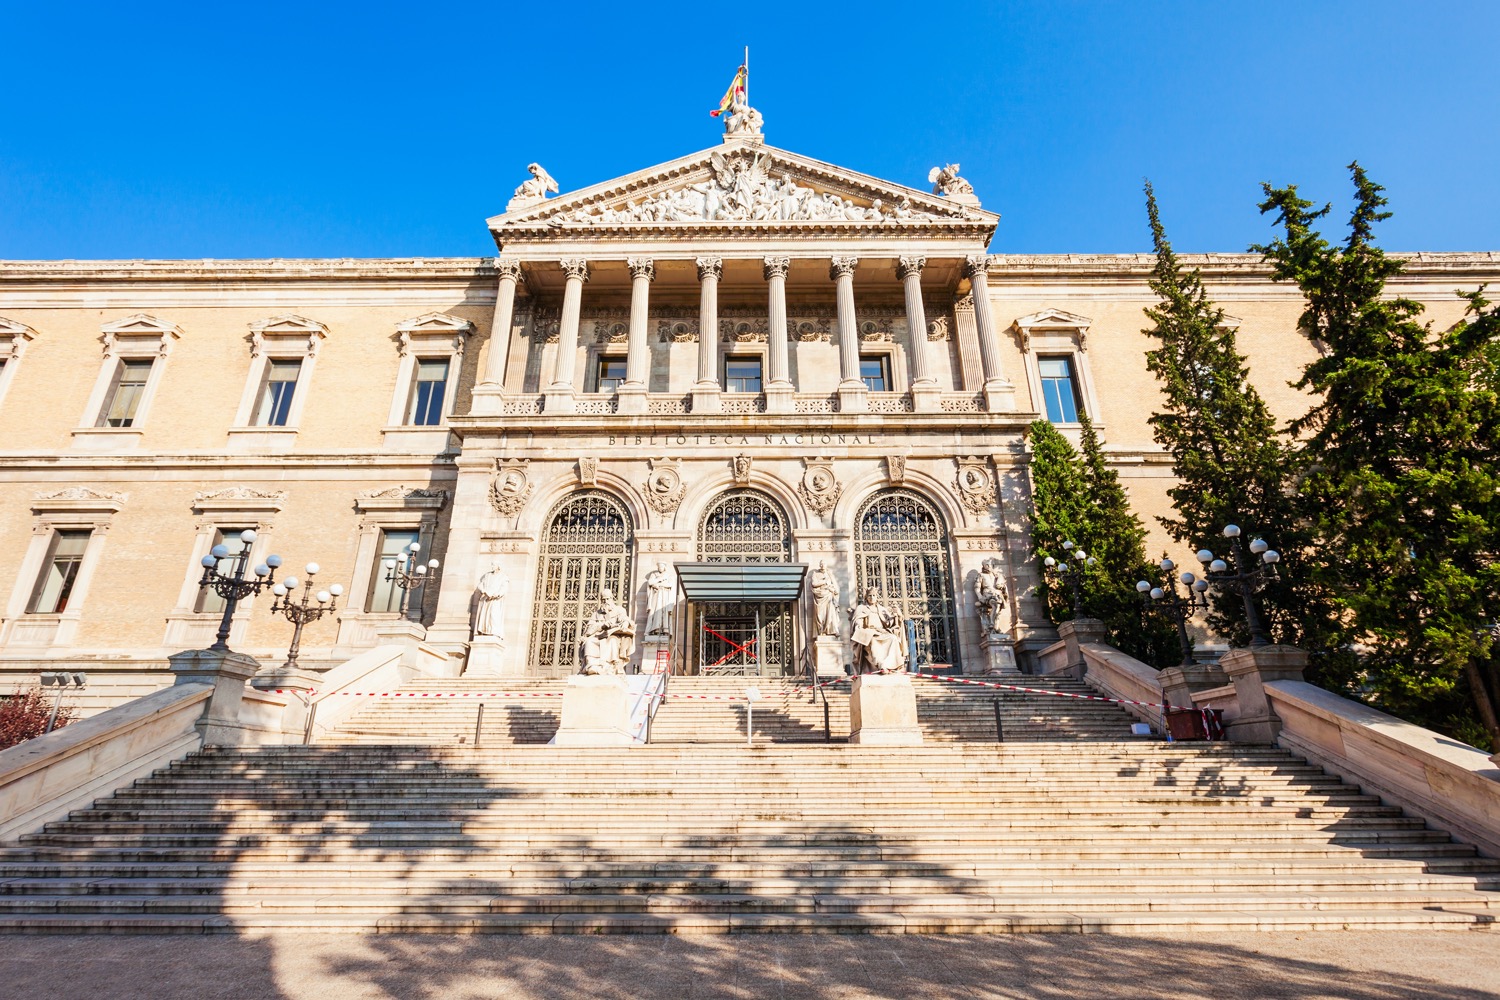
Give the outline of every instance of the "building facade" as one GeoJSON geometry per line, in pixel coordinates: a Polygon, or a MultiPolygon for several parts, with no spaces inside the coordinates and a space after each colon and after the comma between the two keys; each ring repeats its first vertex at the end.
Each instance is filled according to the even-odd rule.
{"type": "MultiPolygon", "coordinates": [[[[872,586],[909,621],[915,662],[975,672],[1031,653],[1056,635],[1034,595],[1037,567],[1029,546],[1026,426],[1040,414],[1067,429],[1090,414],[1158,548],[1172,548],[1153,518],[1165,509],[1171,472],[1146,423],[1160,396],[1144,363],[1149,256],[987,254],[998,224],[953,170],[934,171],[935,191],[902,186],[772,147],[743,127],[717,147],[582,190],[550,198],[541,168],[489,227],[500,255],[491,259],[4,262],[0,276],[0,688],[66,662],[89,671],[98,705],[167,684],[166,656],[211,642],[223,607],[197,587],[203,556],[253,527],[252,562],[279,552],[292,576],[318,562],[317,585],[344,584],[339,610],[306,630],[303,661],[317,670],[407,630],[479,673],[556,676],[577,670],[580,628],[609,589],[637,621],[636,660],[682,672],[798,673],[843,656],[818,644],[808,572],[824,564],[846,609],[872,586]],[[441,564],[406,608],[386,566],[415,543],[441,564]],[[974,588],[984,566],[996,567],[1007,601],[992,634],[981,634],[974,588]],[[652,575],[671,586],[665,626],[650,617],[652,575]],[[683,583],[699,565],[723,566],[714,590],[683,583]]],[[[1258,257],[1186,256],[1233,319],[1255,383],[1280,416],[1295,416],[1305,402],[1290,386],[1317,348],[1297,333],[1298,290],[1273,284],[1258,257]]],[[[1500,254],[1417,254],[1392,291],[1423,301],[1439,327],[1463,315],[1454,289],[1500,280],[1500,254]]],[[[240,605],[230,645],[276,664],[292,631],[263,594],[240,605]]]]}

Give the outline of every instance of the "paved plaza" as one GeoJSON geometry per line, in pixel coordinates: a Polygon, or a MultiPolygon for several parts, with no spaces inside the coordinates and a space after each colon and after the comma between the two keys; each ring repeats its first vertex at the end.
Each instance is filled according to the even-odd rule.
{"type": "Polygon", "coordinates": [[[1478,1000],[1500,996],[1497,936],[1486,932],[1393,932],[1139,937],[1094,935],[972,937],[790,936],[702,937],[478,937],[279,935],[260,937],[6,937],[0,941],[0,995],[55,1000],[230,1000],[382,1000],[386,998],[725,998],[838,998],[844,1000],[899,998],[1025,998],[1032,1000],[1113,997],[1387,1000],[1478,1000]]]}

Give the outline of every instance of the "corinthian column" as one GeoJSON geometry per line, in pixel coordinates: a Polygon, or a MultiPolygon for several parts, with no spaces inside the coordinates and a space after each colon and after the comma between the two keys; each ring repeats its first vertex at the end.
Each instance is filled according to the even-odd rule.
{"type": "Polygon", "coordinates": [[[509,354],[514,314],[514,304],[520,272],[519,260],[502,257],[497,260],[496,267],[498,275],[497,296],[485,369],[481,385],[503,389],[506,368],[509,354]]]}
{"type": "Polygon", "coordinates": [[[975,321],[985,381],[986,408],[992,410],[1014,410],[1014,385],[1004,376],[999,337],[987,291],[987,255],[979,254],[965,258],[963,273],[970,281],[975,313],[975,321]]]}
{"type": "Polygon", "coordinates": [[[937,381],[930,367],[927,325],[921,287],[921,273],[925,265],[925,256],[903,256],[898,259],[897,272],[903,284],[909,343],[908,347],[911,369],[911,394],[914,411],[930,411],[938,409],[940,405],[937,381]]]}
{"type": "Polygon", "coordinates": [[[722,274],[722,259],[718,257],[698,257],[696,263],[700,286],[699,347],[698,379],[694,388],[693,412],[717,412],[721,406],[719,399],[721,388],[718,369],[718,323],[717,296],[718,284],[722,274]]]}
{"type": "Polygon", "coordinates": [[[566,274],[566,281],[560,319],[557,349],[554,359],[553,376],[549,386],[547,409],[568,412],[573,394],[578,341],[582,286],[589,279],[588,262],[581,258],[562,259],[559,264],[566,274]],[[554,397],[567,397],[566,403],[560,399],[554,404],[554,397]]]}
{"type": "Polygon", "coordinates": [[[769,300],[768,304],[769,326],[769,386],[790,386],[788,355],[787,312],[785,285],[790,261],[788,257],[766,257],[763,262],[765,278],[768,282],[769,300]]]}
{"type": "Polygon", "coordinates": [[[836,283],[837,324],[841,370],[841,388],[854,386],[864,387],[860,378],[859,355],[859,343],[852,283],[853,275],[859,259],[852,257],[836,257],[831,259],[830,276],[836,283]]]}

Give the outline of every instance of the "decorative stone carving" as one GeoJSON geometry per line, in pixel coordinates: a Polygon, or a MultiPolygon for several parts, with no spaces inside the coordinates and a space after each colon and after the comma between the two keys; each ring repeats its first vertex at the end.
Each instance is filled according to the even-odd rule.
{"type": "Polygon", "coordinates": [[[976,457],[957,458],[958,469],[956,483],[960,499],[966,509],[976,514],[981,514],[995,503],[997,495],[994,479],[987,468],[984,459],[976,457]]]}
{"type": "MultiPolygon", "coordinates": [[[[123,319],[104,324],[101,328],[102,334],[103,353],[106,358],[111,357],[117,349],[122,338],[149,338],[157,341],[157,356],[165,358],[171,353],[173,343],[183,335],[180,327],[144,313],[137,313],[123,319]]],[[[11,327],[3,331],[18,336],[14,339],[31,339],[35,332],[22,324],[16,324],[6,321],[11,327]]]]}
{"type": "Polygon", "coordinates": [[[553,224],[609,225],[636,223],[719,221],[756,222],[818,221],[839,222],[922,222],[938,220],[939,216],[914,208],[905,196],[898,196],[893,206],[876,197],[866,204],[830,191],[819,191],[799,183],[786,173],[772,174],[770,156],[747,151],[713,152],[709,159],[709,176],[703,180],[652,194],[615,208],[593,205],[561,213],[550,220],[553,224]]]}
{"type": "Polygon", "coordinates": [[[790,257],[764,257],[763,262],[763,275],[766,280],[776,277],[785,278],[789,271],[790,257]]]}
{"type": "Polygon", "coordinates": [[[685,495],[685,484],[682,480],[680,472],[681,459],[658,458],[649,460],[650,470],[644,485],[643,494],[647,505],[657,512],[665,515],[675,512],[680,505],[685,495]]]}
{"type": "Polygon", "coordinates": [[[927,338],[929,342],[945,342],[951,340],[951,324],[948,316],[940,314],[929,318],[927,326],[927,338]]]}
{"type": "Polygon", "coordinates": [[[798,342],[829,342],[831,338],[832,324],[829,318],[818,317],[814,319],[793,320],[789,322],[789,327],[798,342]]]}
{"type": "Polygon", "coordinates": [[[903,256],[898,258],[897,269],[897,276],[903,281],[913,274],[920,275],[925,265],[926,261],[924,256],[903,256]]]}
{"type": "Polygon", "coordinates": [[[886,457],[887,473],[889,481],[895,484],[904,483],[906,474],[906,455],[890,455],[886,457]]]}
{"type": "Polygon", "coordinates": [[[673,614],[675,607],[675,580],[672,572],[665,562],[658,562],[653,572],[648,575],[645,582],[648,601],[648,612],[646,634],[648,641],[653,637],[669,638],[673,632],[673,614]]]}
{"type": "Polygon", "coordinates": [[[752,460],[750,456],[741,453],[732,460],[733,475],[736,482],[741,485],[748,485],[752,460]]]}
{"type": "Polygon", "coordinates": [[[747,104],[743,99],[736,97],[730,105],[730,112],[725,121],[725,134],[743,136],[762,135],[763,118],[760,112],[747,104]]]}
{"type": "Polygon", "coordinates": [[[635,648],[635,625],[629,614],[615,600],[612,592],[608,588],[600,591],[600,603],[584,626],[579,651],[582,667],[581,673],[589,675],[615,675],[624,673],[635,648]]]}
{"type": "Polygon", "coordinates": [[[582,457],[578,460],[577,468],[580,485],[591,487],[597,483],[598,459],[594,457],[582,457]]]}
{"type": "Polygon", "coordinates": [[[587,259],[577,258],[564,258],[559,261],[559,265],[564,272],[567,278],[576,278],[584,282],[588,282],[590,277],[587,259]]]}
{"type": "Polygon", "coordinates": [[[496,257],[493,266],[498,277],[510,276],[519,282],[524,280],[524,278],[519,259],[512,257],[496,257]]]}
{"type": "Polygon", "coordinates": [[[842,276],[852,276],[858,264],[858,257],[839,256],[830,259],[830,278],[835,279],[842,276]]]}
{"type": "Polygon", "coordinates": [[[719,324],[722,341],[734,343],[766,342],[769,335],[769,321],[764,319],[746,320],[721,319],[719,324]]]}
{"type": "Polygon", "coordinates": [[[627,267],[631,275],[632,279],[644,277],[648,280],[654,280],[654,261],[649,258],[627,258],[627,267]]]}
{"type": "Polygon", "coordinates": [[[492,506],[498,513],[509,516],[516,516],[529,500],[535,485],[530,481],[528,469],[529,460],[513,459],[496,460],[496,467],[489,484],[489,499],[492,506]]]}
{"type": "Polygon", "coordinates": [[[261,501],[284,502],[287,497],[286,491],[261,491],[242,486],[234,486],[214,491],[199,492],[195,497],[195,504],[216,501],[261,501]]]}
{"type": "Polygon", "coordinates": [[[977,273],[983,273],[987,271],[989,257],[985,254],[975,254],[966,257],[961,268],[962,275],[967,278],[972,278],[977,273]]]}
{"type": "Polygon", "coordinates": [[[722,278],[723,262],[722,257],[699,257],[695,259],[697,274],[700,281],[710,277],[717,280],[722,278]]]}
{"type": "Polygon", "coordinates": [[[941,168],[933,167],[929,172],[928,179],[933,185],[932,193],[944,196],[965,195],[974,196],[974,190],[970,182],[959,176],[960,164],[948,164],[941,168]]]}
{"type": "Polygon", "coordinates": [[[663,343],[674,343],[697,342],[698,338],[699,325],[697,319],[679,319],[661,320],[658,324],[659,341],[663,343]]]}
{"type": "Polygon", "coordinates": [[[842,492],[842,484],[839,483],[833,470],[831,458],[805,459],[806,468],[799,486],[799,493],[809,509],[824,515],[833,508],[842,492]]]}
{"type": "Polygon", "coordinates": [[[858,327],[860,342],[879,343],[889,343],[894,342],[895,338],[891,320],[882,318],[862,321],[858,327]]]}
{"type": "Polygon", "coordinates": [[[35,494],[34,500],[38,502],[67,501],[83,501],[113,503],[124,503],[128,498],[128,494],[123,492],[98,491],[87,487],[79,486],[73,486],[56,492],[35,494]]]}
{"type": "Polygon", "coordinates": [[[497,564],[480,577],[477,589],[477,606],[473,633],[474,637],[489,636],[504,640],[503,621],[503,604],[508,591],[508,579],[497,564]]]}
{"type": "Polygon", "coordinates": [[[317,356],[321,342],[328,334],[327,326],[320,322],[293,314],[282,314],[248,324],[251,331],[251,358],[256,358],[265,352],[267,340],[285,337],[305,340],[305,347],[301,349],[309,358],[317,356]]]}
{"type": "Polygon", "coordinates": [[[448,491],[440,489],[413,488],[402,485],[360,492],[357,496],[359,500],[414,500],[439,501],[440,505],[445,505],[449,497],[448,491]]]}
{"type": "Polygon", "coordinates": [[[514,194],[507,204],[506,210],[510,211],[531,206],[543,201],[548,193],[556,194],[560,191],[558,184],[539,163],[533,162],[526,167],[531,176],[515,189],[514,194]]]}
{"type": "Polygon", "coordinates": [[[625,342],[628,338],[629,322],[624,320],[595,320],[595,344],[609,344],[625,342]]]}
{"type": "Polygon", "coordinates": [[[537,306],[532,311],[528,334],[532,340],[541,343],[556,343],[559,337],[560,327],[560,310],[556,307],[537,306]]]}

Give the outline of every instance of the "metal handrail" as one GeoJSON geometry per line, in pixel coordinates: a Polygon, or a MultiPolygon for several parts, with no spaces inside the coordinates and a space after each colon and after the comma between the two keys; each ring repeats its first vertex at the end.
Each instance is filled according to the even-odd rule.
{"type": "Polygon", "coordinates": [[[803,660],[811,688],[814,693],[811,699],[814,704],[821,699],[823,711],[825,734],[825,742],[831,743],[831,716],[829,703],[815,672],[815,665],[810,653],[804,648],[803,653],[803,660]]]}
{"type": "Polygon", "coordinates": [[[644,737],[644,743],[650,746],[654,719],[657,712],[666,699],[671,673],[669,661],[667,670],[655,675],[660,678],[660,689],[652,698],[648,706],[644,737]]]}

